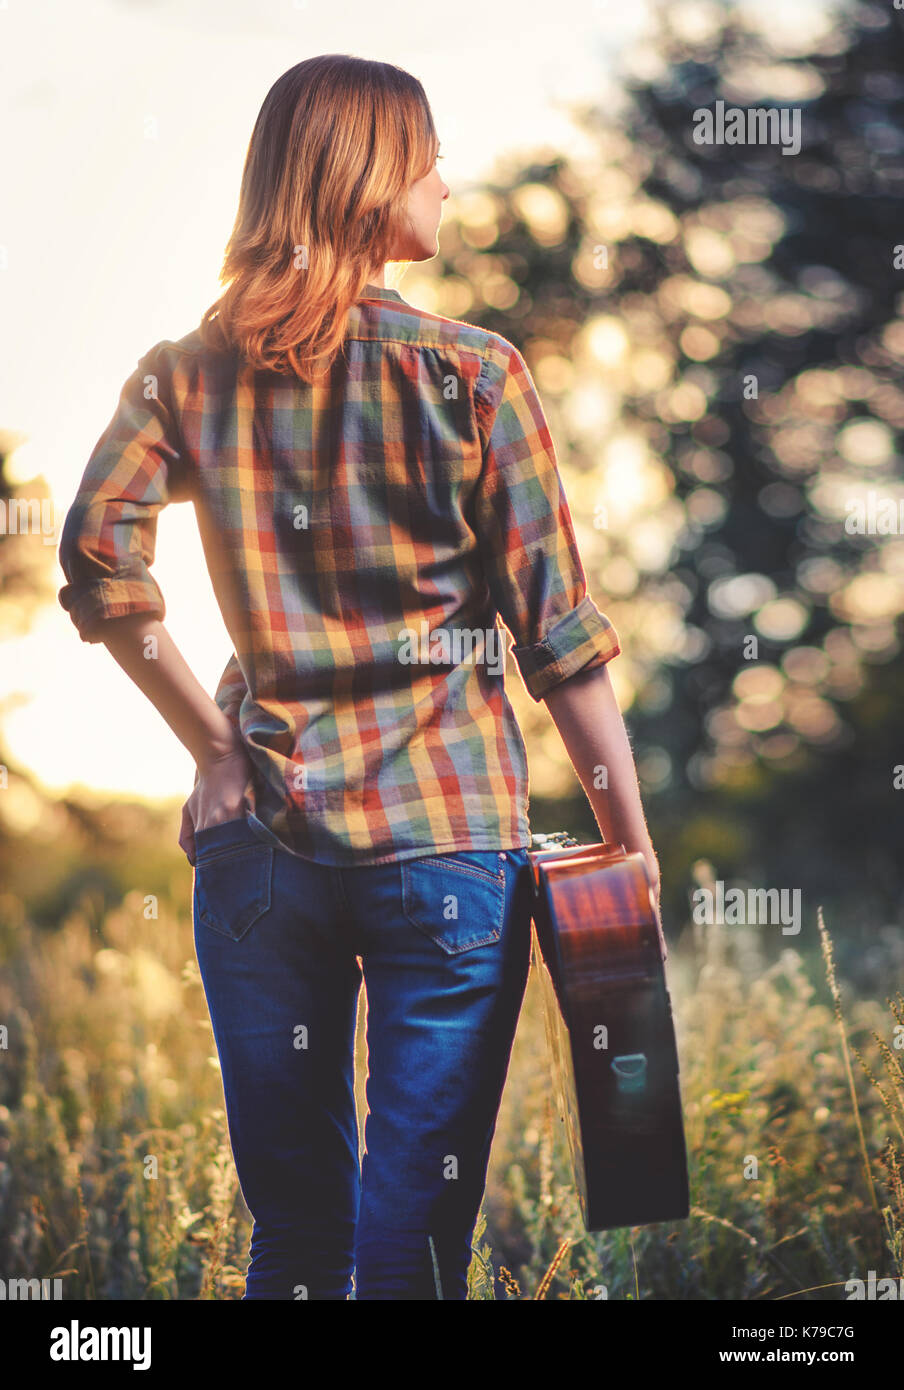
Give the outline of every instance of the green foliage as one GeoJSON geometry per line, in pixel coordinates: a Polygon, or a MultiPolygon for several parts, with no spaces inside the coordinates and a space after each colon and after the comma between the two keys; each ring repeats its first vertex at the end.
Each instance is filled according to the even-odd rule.
{"type": "MultiPolygon", "coordinates": [[[[584,1231],[570,1174],[564,1127],[554,1112],[541,1042],[542,1002],[532,975],[499,1123],[488,1197],[497,1259],[512,1271],[526,1297],[535,1296],[564,1239],[571,1243],[546,1298],[600,1297],[660,1299],[717,1299],[844,1298],[844,1282],[871,1267],[891,1275],[900,1272],[904,1195],[900,1182],[901,1150],[888,1161],[892,1137],[902,1137],[900,1124],[863,1073],[858,1078],[858,1096],[881,1213],[874,1208],[860,1153],[849,1085],[832,1010],[820,1001],[797,951],[787,950],[765,970],[741,969],[742,953],[723,939],[732,929],[709,927],[669,957],[670,982],[677,1023],[693,1206],[689,1220],[589,1235],[584,1231]]],[[[848,1031],[873,1053],[884,1048],[900,1093],[904,1074],[889,1049],[894,1023],[875,1002],[857,1001],[848,1031]]]]}
{"type": "MultiPolygon", "coordinates": [[[[484,1210],[474,1232],[468,1296],[473,1299],[754,1299],[843,1297],[843,1282],[868,1270],[904,1274],[904,1189],[901,1184],[904,1081],[893,1027],[904,1018],[899,999],[890,1018],[876,1002],[857,1000],[847,1008],[846,1034],[857,1057],[857,1097],[879,1210],[871,1202],[836,1018],[793,949],[764,967],[741,931],[715,926],[688,935],[670,955],[669,976],[677,1024],[692,1185],[692,1213],[688,1221],[589,1235],[583,1230],[561,1123],[555,1114],[538,980],[531,974],[495,1140],[484,1210]]],[[[76,910],[51,934],[22,917],[6,946],[0,1013],[11,1030],[0,1073],[0,1266],[23,1276],[62,1276],[67,1299],[226,1299],[241,1297],[250,1226],[230,1155],[218,1066],[186,915],[162,900],[157,920],[144,919],[143,896],[134,891],[105,913],[101,934],[76,910]]]]}
{"type": "Polygon", "coordinates": [[[187,923],[162,902],[157,920],[144,919],[144,896],[134,891],[104,917],[100,934],[83,911],[75,911],[52,935],[21,921],[3,973],[0,1013],[11,1031],[0,1074],[0,1248],[4,1270],[63,1277],[66,1298],[149,1299],[237,1297],[243,1285],[248,1221],[236,1209],[237,1183],[227,1136],[215,1050],[187,923]]]}
{"type": "MultiPolygon", "coordinates": [[[[904,12],[890,4],[847,5],[788,41],[782,27],[734,6],[688,7],[660,2],[637,55],[624,60],[618,100],[583,113],[591,157],[562,154],[504,170],[444,218],[434,291],[439,309],[501,333],[522,349],[544,400],[575,521],[591,595],[614,622],[624,648],[612,671],[628,715],[655,844],[662,847],[666,912],[678,912],[703,822],[717,818],[775,883],[795,882],[846,919],[869,899],[869,913],[899,912],[900,852],[894,768],[900,763],[902,541],[897,529],[862,535],[844,524],[852,500],[900,498],[904,397],[901,392],[900,134],[904,117],[904,12]],[[801,113],[802,149],[788,158],[778,145],[697,144],[694,115],[720,101],[730,106],[791,108],[801,113]]],[[[518,703],[532,756],[532,785],[542,791],[546,768],[534,752],[546,732],[546,714],[518,703]]],[[[729,845],[717,869],[741,871],[729,845]]],[[[569,815],[583,814],[577,788],[569,815]]]]}

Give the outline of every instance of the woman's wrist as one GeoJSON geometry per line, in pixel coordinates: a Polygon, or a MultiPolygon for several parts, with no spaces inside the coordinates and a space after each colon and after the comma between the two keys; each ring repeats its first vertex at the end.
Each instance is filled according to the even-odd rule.
{"type": "Polygon", "coordinates": [[[645,853],[652,850],[652,842],[645,821],[634,818],[627,820],[612,816],[611,808],[607,808],[609,813],[605,816],[595,815],[604,839],[610,843],[623,845],[628,852],[640,851],[645,853]]]}
{"type": "Polygon", "coordinates": [[[196,766],[199,774],[204,775],[217,765],[232,757],[239,755],[247,756],[245,746],[239,734],[232,730],[228,736],[215,737],[207,741],[198,751],[195,755],[196,766]]]}

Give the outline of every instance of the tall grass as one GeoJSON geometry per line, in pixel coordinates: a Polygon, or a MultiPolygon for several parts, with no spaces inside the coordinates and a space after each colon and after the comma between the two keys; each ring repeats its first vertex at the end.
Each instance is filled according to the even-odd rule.
{"type": "MultiPolygon", "coordinates": [[[[583,1228],[550,1079],[539,984],[532,970],[495,1139],[486,1199],[473,1239],[470,1299],[731,1299],[844,1298],[847,1279],[904,1274],[904,999],[843,1001],[827,933],[820,919],[827,984],[795,948],[766,959],[761,930],[717,927],[689,930],[669,955],[668,971],[677,1028],[692,1190],[689,1220],[588,1236],[583,1228]]],[[[227,1299],[241,1296],[250,1227],[229,1151],[218,1065],[187,917],[161,900],[157,919],[146,920],[143,897],[131,893],[114,912],[84,903],[52,931],[36,928],[12,897],[0,898],[0,1021],[9,1031],[0,1053],[0,1271],[6,1277],[62,1277],[66,1299],[227,1299]]],[[[359,1039],[359,1104],[363,1107],[363,1040],[359,1039]]]]}

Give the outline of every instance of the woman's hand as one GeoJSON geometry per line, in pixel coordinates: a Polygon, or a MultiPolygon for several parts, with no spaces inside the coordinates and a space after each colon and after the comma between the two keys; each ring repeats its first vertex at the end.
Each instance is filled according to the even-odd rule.
{"type": "Polygon", "coordinates": [[[651,842],[647,841],[643,846],[638,847],[644,855],[646,866],[650,881],[657,910],[659,910],[661,890],[661,880],[659,863],[651,842]]]}
{"type": "Polygon", "coordinates": [[[195,862],[195,833],[220,823],[243,817],[245,812],[245,792],[253,775],[253,765],[243,745],[235,745],[230,749],[212,757],[196,775],[195,787],[182,809],[182,820],[179,844],[193,866],[195,862]]]}
{"type": "Polygon", "coordinates": [[[661,957],[664,963],[669,955],[661,920],[661,883],[659,863],[654,849],[650,840],[646,839],[643,843],[635,847],[644,855],[648,876],[651,884],[657,929],[660,941],[661,951],[661,957]]]}
{"type": "Polygon", "coordinates": [[[667,958],[668,951],[661,920],[661,883],[659,863],[651,841],[647,835],[635,842],[628,843],[629,837],[624,841],[626,852],[643,854],[648,878],[651,886],[655,919],[661,947],[661,957],[664,963],[667,958]]]}

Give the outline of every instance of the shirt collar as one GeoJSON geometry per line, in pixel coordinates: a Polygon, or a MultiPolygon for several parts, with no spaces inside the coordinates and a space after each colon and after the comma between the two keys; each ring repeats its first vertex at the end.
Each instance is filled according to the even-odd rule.
{"type": "Polygon", "coordinates": [[[405,304],[406,302],[397,290],[366,284],[359,297],[361,299],[375,299],[388,300],[405,304]]]}

